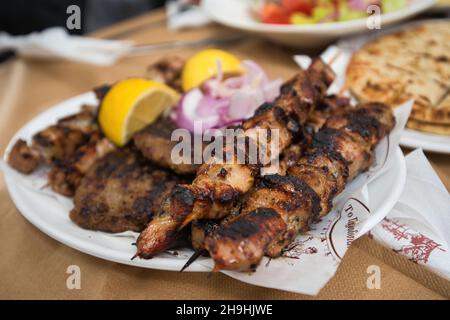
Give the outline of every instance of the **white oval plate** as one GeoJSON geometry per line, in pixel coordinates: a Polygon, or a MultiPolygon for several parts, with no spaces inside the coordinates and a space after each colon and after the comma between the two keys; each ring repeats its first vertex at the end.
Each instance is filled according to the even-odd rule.
{"type": "MultiPolygon", "coordinates": [[[[136,241],[131,237],[119,236],[97,231],[86,230],[79,227],[70,220],[68,208],[49,193],[38,192],[22,184],[17,177],[16,172],[5,170],[5,180],[7,188],[13,201],[18,209],[25,218],[43,232],[60,242],[79,251],[110,261],[140,267],[165,270],[179,271],[193,252],[189,249],[176,250],[177,254],[165,253],[149,260],[130,259],[136,251],[132,243],[136,241]]],[[[406,169],[403,154],[398,148],[392,167],[381,176],[368,185],[370,204],[373,214],[378,216],[383,217],[391,210],[399,198],[404,186],[406,175],[406,169]]],[[[39,115],[19,130],[9,143],[6,155],[18,138],[28,139],[35,133],[53,123],[59,118],[78,111],[82,103],[96,104],[95,94],[87,93],[62,102],[39,115]]],[[[198,263],[194,263],[185,271],[211,271],[207,268],[198,263]]]]}
{"type": "Polygon", "coordinates": [[[413,148],[421,148],[426,151],[439,153],[443,153],[450,154],[450,136],[429,133],[417,131],[415,130],[405,129],[402,135],[400,140],[400,144],[406,147],[413,148]]]}
{"type": "MultiPolygon", "coordinates": [[[[330,23],[325,23],[302,25],[281,25],[260,23],[252,17],[250,10],[251,1],[237,0],[203,0],[201,3],[202,7],[212,20],[226,26],[255,33],[276,42],[291,46],[302,48],[311,48],[326,44],[337,38],[358,32],[369,31],[366,24],[366,19],[358,19],[349,21],[330,23]]],[[[419,13],[429,8],[435,4],[435,0],[412,0],[411,4],[403,9],[381,15],[381,24],[384,26],[406,19],[419,13]]]]}

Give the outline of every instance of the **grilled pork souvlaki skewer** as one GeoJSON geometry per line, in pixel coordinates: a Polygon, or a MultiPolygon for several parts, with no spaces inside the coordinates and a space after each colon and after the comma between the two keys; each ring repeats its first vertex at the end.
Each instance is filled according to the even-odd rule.
{"type": "MultiPolygon", "coordinates": [[[[165,250],[177,239],[177,231],[193,220],[200,219],[219,219],[227,215],[236,203],[242,194],[246,193],[253,185],[262,163],[256,165],[240,164],[235,161],[223,164],[217,163],[203,165],[199,168],[196,178],[191,185],[181,185],[177,186],[163,204],[159,215],[155,217],[140,235],[137,241],[137,251],[136,256],[143,258],[150,258],[156,254],[165,250]]],[[[282,86],[280,96],[271,104],[265,103],[256,111],[254,116],[244,122],[242,128],[250,143],[258,143],[252,140],[255,129],[259,128],[268,130],[279,129],[279,141],[278,150],[281,151],[291,144],[296,134],[300,133],[302,127],[311,111],[320,100],[324,97],[329,86],[334,81],[334,73],[321,59],[315,59],[307,70],[299,72],[296,76],[282,86]]],[[[272,158],[279,155],[269,149],[267,153],[272,158]]]]}
{"type": "MultiPolygon", "coordinates": [[[[239,214],[239,206],[237,206],[224,218],[220,220],[204,219],[200,220],[196,220],[191,223],[191,244],[194,252],[180,271],[184,270],[188,267],[201,255],[208,255],[208,252],[205,248],[205,240],[208,235],[212,235],[216,231],[222,226],[226,225],[235,219],[239,214]]],[[[293,144],[286,148],[281,156],[282,158],[279,165],[278,174],[285,175],[289,167],[297,163],[306,147],[312,138],[312,134],[305,132],[305,135],[300,143],[293,144]]],[[[245,202],[245,194],[241,199],[240,203],[245,202]]]]}
{"type": "Polygon", "coordinates": [[[299,232],[306,231],[310,223],[316,221],[331,210],[333,198],[344,189],[347,182],[370,167],[373,161],[373,151],[378,142],[390,132],[394,126],[395,122],[391,109],[385,105],[374,103],[356,108],[345,114],[331,117],[315,136],[311,147],[295,166],[290,167],[286,176],[274,175],[265,176],[246,198],[240,215],[231,222],[219,227],[216,231],[206,235],[205,246],[215,263],[215,271],[223,269],[247,271],[256,269],[263,256],[276,257],[280,256],[285,248],[293,241],[299,232]]]}
{"type": "MultiPolygon", "coordinates": [[[[347,97],[331,95],[324,98],[310,114],[305,125],[301,140],[292,144],[283,151],[280,156],[280,161],[277,172],[273,172],[285,176],[290,167],[296,165],[308,147],[311,145],[313,136],[326,122],[332,116],[342,114],[350,110],[350,101],[347,97]]],[[[239,208],[237,208],[222,220],[195,220],[191,225],[191,243],[195,252],[180,271],[185,269],[201,255],[208,255],[208,251],[205,248],[205,240],[208,235],[212,235],[216,231],[222,226],[226,225],[236,218],[239,214],[239,208]]],[[[246,202],[245,195],[241,199],[241,203],[246,202]]],[[[247,195],[252,193],[250,190],[247,195]]]]}

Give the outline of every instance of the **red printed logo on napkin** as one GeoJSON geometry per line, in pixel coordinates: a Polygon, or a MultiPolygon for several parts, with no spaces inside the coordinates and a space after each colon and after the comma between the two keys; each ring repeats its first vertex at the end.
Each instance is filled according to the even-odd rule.
{"type": "Polygon", "coordinates": [[[412,262],[425,264],[427,263],[432,252],[435,250],[446,251],[441,247],[442,245],[420,233],[410,229],[405,225],[398,222],[398,221],[385,218],[381,225],[383,229],[391,234],[396,241],[403,242],[399,249],[392,249],[396,252],[401,253],[409,258],[412,262]]]}

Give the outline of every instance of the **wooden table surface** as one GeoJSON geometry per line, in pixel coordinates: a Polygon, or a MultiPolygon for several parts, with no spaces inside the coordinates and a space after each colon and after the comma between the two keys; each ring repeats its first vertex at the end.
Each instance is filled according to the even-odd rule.
{"type": "MultiPolygon", "coordinates": [[[[118,298],[157,299],[279,299],[283,298],[302,299],[320,298],[327,299],[345,298],[378,299],[412,299],[417,298],[432,299],[449,298],[450,286],[448,282],[417,265],[364,237],[355,242],[349,250],[335,277],[330,281],[317,297],[312,297],[252,286],[237,281],[220,274],[170,272],[138,268],[105,261],[79,252],[59,243],[38,230],[21,216],[10,199],[3,180],[0,178],[0,253],[0,298],[38,299],[45,298],[59,299],[63,298],[102,299],[118,298]],[[380,290],[367,290],[367,268],[371,265],[378,265],[382,272],[382,285],[380,290]],[[81,290],[70,290],[66,288],[67,270],[68,265],[78,265],[81,270],[81,290]]],[[[112,67],[101,67],[64,61],[49,61],[26,59],[15,59],[0,65],[0,151],[4,151],[9,140],[18,129],[38,114],[59,101],[90,90],[95,86],[133,76],[143,76],[148,65],[163,55],[172,54],[186,57],[199,49],[176,49],[135,57],[125,58],[112,67]]],[[[163,11],[155,11],[107,28],[92,34],[96,37],[133,40],[138,43],[153,43],[183,39],[190,40],[231,35],[237,32],[216,25],[184,31],[171,31],[167,29],[163,11]]],[[[262,64],[271,77],[287,78],[293,74],[297,68],[291,57],[296,51],[280,47],[250,36],[244,40],[223,47],[243,58],[251,58],[262,64]]],[[[426,154],[446,186],[450,188],[450,159],[448,155],[426,154]]]]}

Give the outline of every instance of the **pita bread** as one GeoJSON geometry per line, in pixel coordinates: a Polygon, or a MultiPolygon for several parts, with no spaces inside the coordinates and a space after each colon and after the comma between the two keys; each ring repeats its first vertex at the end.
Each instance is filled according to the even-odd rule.
{"type": "Polygon", "coordinates": [[[411,129],[426,132],[443,135],[449,135],[450,137],[450,125],[442,125],[430,123],[423,122],[412,119],[410,119],[407,124],[406,126],[411,129]]]}
{"type": "Polygon", "coordinates": [[[352,57],[347,69],[346,87],[362,102],[377,101],[396,106],[410,99],[416,99],[411,115],[411,119],[429,123],[426,125],[437,124],[450,125],[450,105],[448,94],[450,87],[450,21],[443,21],[424,24],[401,32],[380,37],[367,44],[352,57]]]}

